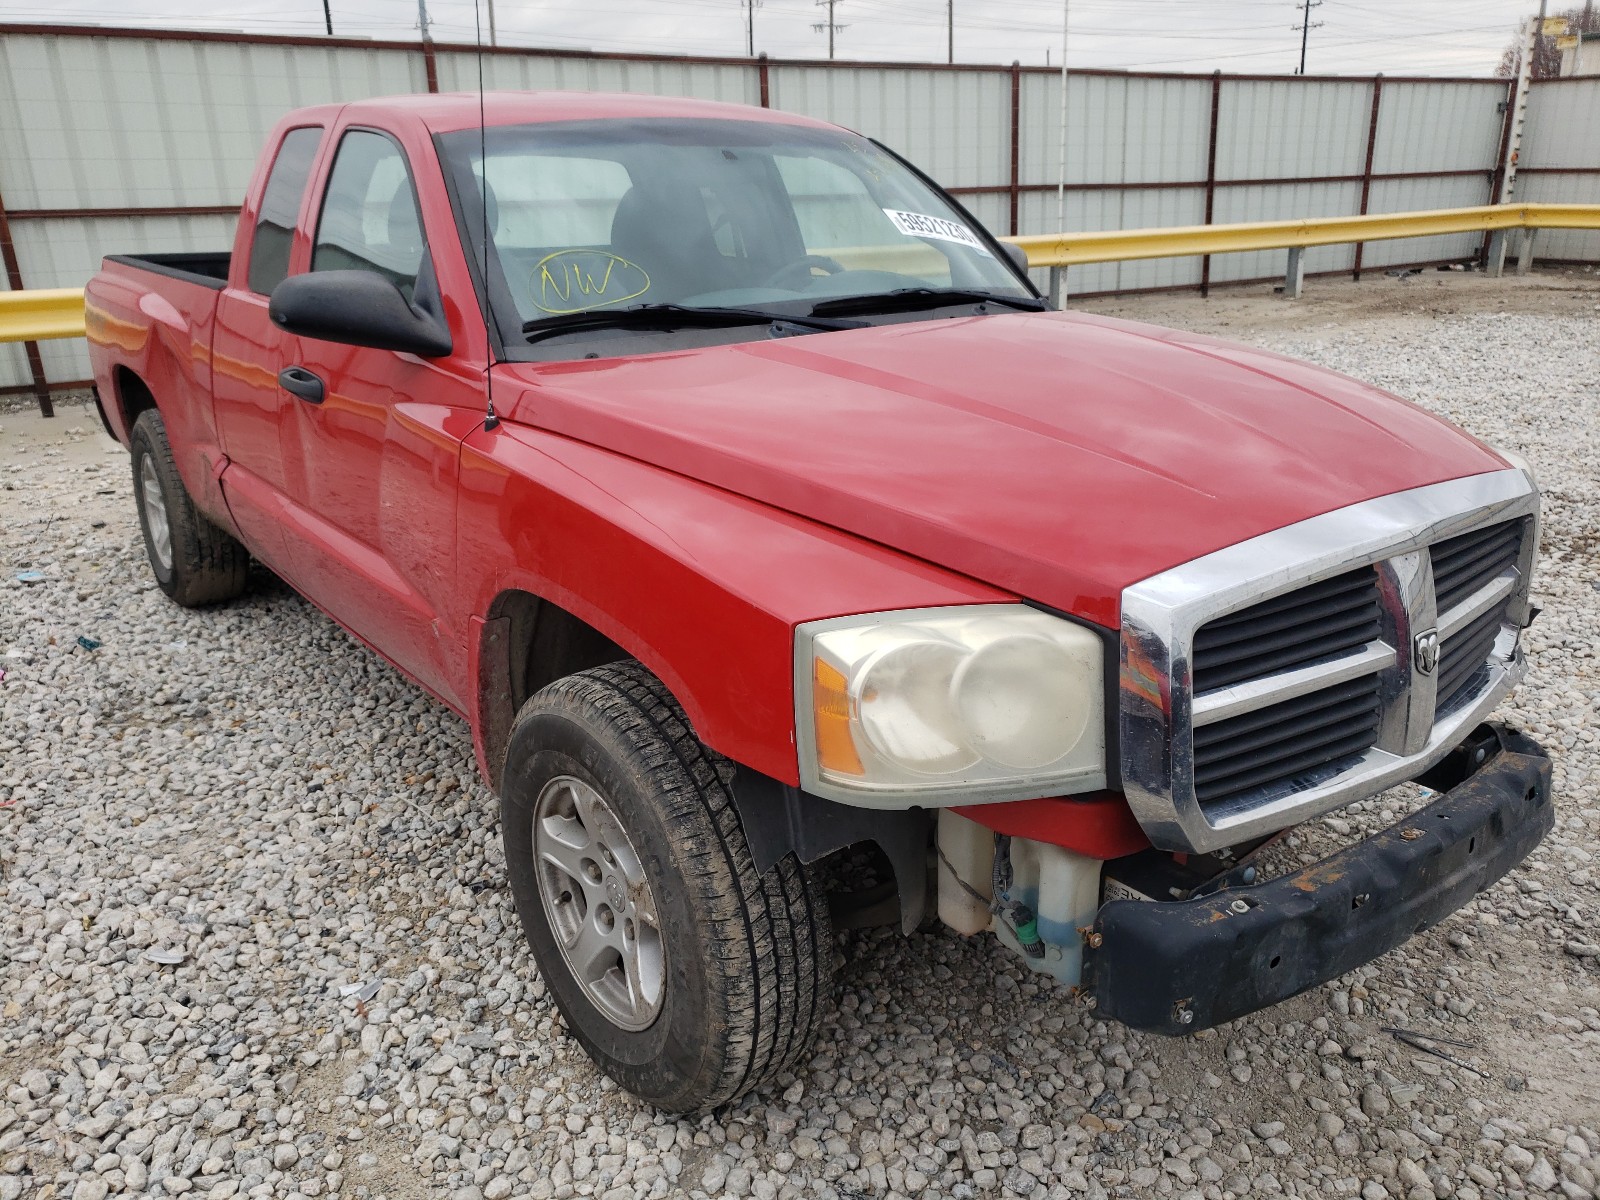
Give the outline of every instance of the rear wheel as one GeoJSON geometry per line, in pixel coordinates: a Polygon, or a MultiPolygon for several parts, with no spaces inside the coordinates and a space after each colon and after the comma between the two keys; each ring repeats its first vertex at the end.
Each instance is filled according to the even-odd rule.
{"type": "Polygon", "coordinates": [[[727,1102],[779,1075],[806,1054],[832,991],[832,949],[827,904],[811,871],[790,855],[763,874],[756,872],[728,787],[728,764],[703,747],[664,685],[636,662],[622,662],[592,669],[553,683],[524,705],[510,739],[502,802],[502,824],[511,889],[540,973],[573,1034],[604,1072],[643,1100],[672,1112],[704,1111],[727,1102]]]}
{"type": "Polygon", "coordinates": [[[177,471],[159,411],[149,408],[136,419],[130,439],[135,499],[149,561],[159,587],[175,602],[188,608],[234,599],[245,590],[250,556],[241,543],[197,511],[177,471]]]}

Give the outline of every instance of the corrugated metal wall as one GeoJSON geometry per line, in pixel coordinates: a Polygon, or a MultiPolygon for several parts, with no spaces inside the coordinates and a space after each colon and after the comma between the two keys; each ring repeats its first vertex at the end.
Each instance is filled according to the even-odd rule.
{"type": "MultiPolygon", "coordinates": [[[[1554,203],[1600,203],[1600,77],[1543,82],[1531,90],[1515,188],[1517,199],[1554,203]]],[[[1600,233],[1548,229],[1537,234],[1536,253],[1542,258],[1590,262],[1600,261],[1600,233]]]]}
{"type": "MultiPolygon", "coordinates": [[[[1087,230],[1204,224],[1212,87],[1211,78],[1069,74],[1067,100],[1067,186],[1064,219],[1058,220],[1057,184],[1061,151],[1061,94],[1059,73],[1022,72],[1018,137],[1019,233],[1051,232],[1062,228],[1087,230]]],[[[1088,265],[1070,271],[1070,290],[1079,293],[1197,284],[1202,266],[1196,258],[1088,265]]]]}
{"type": "MultiPolygon", "coordinates": [[[[531,55],[487,55],[483,61],[483,81],[487,89],[537,90],[618,91],[715,100],[751,104],[759,104],[759,75],[754,66],[680,61],[565,58],[531,55]]],[[[478,59],[476,53],[440,49],[436,54],[439,91],[476,91],[478,86],[478,59]]],[[[397,90],[427,90],[422,86],[397,90]]]]}
{"type": "MultiPolygon", "coordinates": [[[[117,38],[76,34],[41,36],[0,33],[0,193],[8,213],[19,274],[29,288],[82,286],[108,252],[211,250],[232,246],[233,215],[192,211],[174,214],[107,215],[94,210],[233,208],[240,203],[263,139],[282,113],[303,105],[427,89],[422,57],[410,48],[296,45],[175,37],[117,38]]],[[[79,340],[38,344],[48,380],[77,381],[88,375],[85,349],[79,340]]],[[[0,391],[25,385],[31,379],[21,346],[0,345],[0,391]]]]}
{"type": "MultiPolygon", "coordinates": [[[[878,137],[956,191],[973,214],[997,233],[1203,224],[1252,220],[1443,207],[1488,202],[1494,193],[1507,84],[1489,80],[1382,80],[1080,73],[1069,78],[1066,216],[1058,220],[1060,77],[1042,69],[800,63],[497,51],[483,57],[489,88],[622,90],[762,104],[835,121],[878,137]]],[[[302,105],[385,94],[477,88],[478,60],[468,48],[391,43],[14,27],[0,32],[0,187],[23,287],[79,286],[106,253],[226,248],[231,242],[233,218],[265,133],[283,112],[302,105]]],[[[1592,199],[1600,189],[1600,81],[1535,87],[1518,194],[1529,199],[1592,199]]],[[[1282,271],[1282,252],[1093,265],[1070,272],[1074,294],[1266,278],[1282,271]]],[[[1479,239],[1457,236],[1362,247],[1363,268],[1472,255],[1479,239]]],[[[40,345],[48,379],[69,382],[87,374],[82,344],[68,341],[40,345]]],[[[1542,255],[1600,258],[1600,235],[1543,234],[1542,255]]],[[[32,377],[21,347],[0,345],[0,391],[27,385],[32,377]]],[[[1308,270],[1354,270],[1357,248],[1337,245],[1310,251],[1308,270]]]]}

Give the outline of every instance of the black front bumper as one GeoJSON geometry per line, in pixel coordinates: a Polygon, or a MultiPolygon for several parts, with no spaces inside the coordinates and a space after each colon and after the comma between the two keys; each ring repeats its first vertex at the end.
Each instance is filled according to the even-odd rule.
{"type": "Polygon", "coordinates": [[[1142,1030],[1171,1034],[1193,1033],[1265,1007],[1360,966],[1441,920],[1508,872],[1531,852],[1553,825],[1549,759],[1537,742],[1497,725],[1484,725],[1420,782],[1445,794],[1386,830],[1299,871],[1258,885],[1231,888],[1183,902],[1109,901],[1099,911],[1085,960],[1085,979],[1101,1014],[1142,1030]]]}

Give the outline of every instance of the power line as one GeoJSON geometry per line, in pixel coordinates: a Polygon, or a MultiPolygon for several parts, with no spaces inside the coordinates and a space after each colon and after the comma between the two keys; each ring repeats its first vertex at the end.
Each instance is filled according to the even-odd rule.
{"type": "MultiPolygon", "coordinates": [[[[1288,7],[1278,0],[1194,0],[1141,0],[1139,17],[1120,0],[1071,0],[1079,65],[1115,69],[1195,69],[1283,53],[1281,32],[1273,36],[1267,6],[1288,7]],[[1209,27],[1199,20],[1204,9],[1216,15],[1209,27]]],[[[751,42],[748,14],[726,0],[587,0],[562,15],[530,5],[496,6],[500,33],[513,45],[707,53],[717,13],[747,17],[733,44],[745,51],[751,42]]],[[[1452,12],[1478,17],[1477,24],[1427,25],[1423,10],[1386,15],[1382,0],[1341,0],[1324,15],[1327,31],[1319,41],[1319,72],[1389,69],[1476,71],[1474,57],[1500,53],[1487,34],[1504,32],[1504,25],[1481,20],[1512,0],[1453,0],[1452,12]],[[1422,56],[1408,48],[1411,37],[1430,41],[1422,56]]],[[[943,14],[928,0],[850,0],[856,33],[846,51],[883,59],[933,58],[951,40],[950,0],[943,14]],[[911,35],[884,42],[890,28],[911,35]]],[[[53,0],[58,21],[103,20],[133,26],[228,27],[280,32],[326,32],[313,5],[304,5],[303,16],[289,16],[280,8],[264,11],[248,1],[224,12],[192,0],[168,0],[174,10],[191,9],[188,16],[160,20],[98,0],[53,0]]],[[[990,0],[967,0],[961,14],[966,59],[1008,61],[1023,42],[1053,44],[1060,35],[1061,0],[1009,0],[1002,10],[990,0]]],[[[768,6],[763,13],[764,38],[781,54],[805,54],[810,19],[834,18],[810,33],[843,30],[836,13],[796,4],[768,6]]],[[[372,0],[340,0],[340,36],[416,37],[420,14],[410,8],[413,24],[372,13],[372,0]]],[[[470,17],[464,27],[452,17],[466,16],[466,0],[427,0],[430,36],[456,40],[457,31],[472,34],[470,17]]],[[[37,9],[14,0],[0,0],[0,20],[36,20],[37,9]]],[[[1291,0],[1298,18],[1305,0],[1291,0]]]]}

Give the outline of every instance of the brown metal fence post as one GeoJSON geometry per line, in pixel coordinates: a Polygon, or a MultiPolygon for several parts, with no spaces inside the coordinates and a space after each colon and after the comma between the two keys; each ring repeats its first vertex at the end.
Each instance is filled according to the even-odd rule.
{"type": "MultiPolygon", "coordinates": [[[[1208,161],[1205,188],[1204,224],[1209,226],[1213,223],[1216,180],[1216,168],[1221,82],[1221,71],[1213,72],[1209,132],[1208,161]]],[[[1211,256],[1206,254],[1202,259],[1200,292],[1203,298],[1209,295],[1211,256]]]]}
{"type": "Polygon", "coordinates": [[[424,33],[421,48],[424,61],[425,74],[428,93],[435,94],[439,93],[439,88],[435,50],[432,39],[424,33]]]}
{"type": "Polygon", "coordinates": [[[1014,236],[1019,233],[1020,171],[1020,90],[1021,72],[1020,61],[1014,60],[1010,70],[1010,149],[1009,202],[1009,233],[1014,236]]]}
{"type": "Polygon", "coordinates": [[[770,108],[770,81],[769,58],[767,52],[762,52],[759,56],[758,63],[759,85],[759,98],[760,106],[764,108],[770,108]]]}
{"type": "MultiPolygon", "coordinates": [[[[1372,181],[1375,150],[1378,129],[1383,78],[1381,73],[1374,76],[1372,87],[1371,112],[1363,172],[1359,211],[1361,215],[1367,215],[1372,181]]],[[[1355,247],[1353,263],[1353,279],[1359,281],[1361,274],[1364,244],[1358,242],[1355,247]]]]}
{"type": "MultiPolygon", "coordinates": [[[[47,418],[54,417],[53,405],[38,343],[34,341],[26,341],[24,347],[35,395],[41,415],[47,418]]],[[[3,198],[0,198],[0,258],[3,262],[9,288],[15,291],[24,291],[24,284],[10,229],[3,198]]]]}

